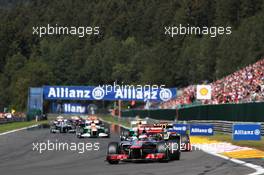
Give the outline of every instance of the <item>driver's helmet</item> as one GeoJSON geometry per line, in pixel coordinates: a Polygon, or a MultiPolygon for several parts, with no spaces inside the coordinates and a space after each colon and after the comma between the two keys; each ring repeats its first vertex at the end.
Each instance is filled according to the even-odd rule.
{"type": "Polygon", "coordinates": [[[131,138],[132,141],[137,140],[138,140],[137,136],[135,135],[134,134],[131,138]]]}
{"type": "Polygon", "coordinates": [[[164,139],[169,139],[169,133],[164,133],[163,136],[164,139]]]}

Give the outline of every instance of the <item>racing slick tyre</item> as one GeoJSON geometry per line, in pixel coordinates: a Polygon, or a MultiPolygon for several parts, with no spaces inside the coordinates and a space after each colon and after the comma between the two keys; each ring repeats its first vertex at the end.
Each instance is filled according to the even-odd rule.
{"type": "Polygon", "coordinates": [[[81,134],[82,135],[83,134],[84,130],[84,129],[80,127],[77,127],[76,130],[76,134],[77,138],[82,138],[81,134]]]}
{"type": "Polygon", "coordinates": [[[64,133],[64,128],[62,126],[60,129],[60,133],[64,133]]]}
{"type": "Polygon", "coordinates": [[[55,131],[56,127],[52,126],[50,128],[50,133],[54,133],[52,134],[57,133],[55,131]]]}
{"type": "Polygon", "coordinates": [[[124,130],[123,132],[122,130],[121,137],[121,141],[122,141],[126,140],[129,136],[129,131],[128,130],[124,130]]]}
{"type": "Polygon", "coordinates": [[[171,141],[169,142],[170,146],[169,155],[170,160],[180,160],[181,151],[180,148],[181,150],[180,140],[174,140],[176,141],[171,141]]]}
{"type": "Polygon", "coordinates": [[[192,150],[191,144],[190,143],[190,139],[189,135],[183,135],[185,136],[181,136],[181,141],[182,151],[191,152],[192,150]]]}
{"type": "Polygon", "coordinates": [[[53,133],[55,133],[51,127],[50,132],[51,133],[55,134],[53,133]]]}
{"type": "Polygon", "coordinates": [[[160,160],[159,161],[159,162],[163,162],[167,163],[169,159],[169,153],[168,146],[166,142],[160,142],[162,143],[158,143],[157,146],[157,152],[160,153],[164,153],[165,154],[165,158],[160,160]]]}
{"type": "Polygon", "coordinates": [[[110,130],[111,129],[107,128],[105,129],[105,133],[109,134],[108,135],[107,138],[110,138],[110,130]]]}
{"type": "Polygon", "coordinates": [[[79,138],[80,139],[84,137],[80,136],[82,135],[77,133],[76,135],[78,139],[79,138]]]}
{"type": "MultiPolygon", "coordinates": [[[[108,150],[107,151],[108,155],[114,154],[118,154],[119,152],[119,146],[118,142],[110,142],[108,145],[108,150]]],[[[118,164],[119,162],[119,160],[108,160],[109,164],[118,164]]]]}

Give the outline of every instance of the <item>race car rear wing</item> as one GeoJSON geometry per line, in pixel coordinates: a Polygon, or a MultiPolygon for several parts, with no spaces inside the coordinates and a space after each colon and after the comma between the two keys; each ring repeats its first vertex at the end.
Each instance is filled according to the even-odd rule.
{"type": "Polygon", "coordinates": [[[140,135],[141,134],[145,132],[146,133],[159,133],[164,131],[164,128],[161,126],[159,126],[151,124],[147,124],[145,125],[141,125],[138,127],[138,131],[140,135]]]}
{"type": "Polygon", "coordinates": [[[135,121],[131,121],[130,124],[133,125],[147,124],[147,121],[145,120],[133,120],[135,121]]]}

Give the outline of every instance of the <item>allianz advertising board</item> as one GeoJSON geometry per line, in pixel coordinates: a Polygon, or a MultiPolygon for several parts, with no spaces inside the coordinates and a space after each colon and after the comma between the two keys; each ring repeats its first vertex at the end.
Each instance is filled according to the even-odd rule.
{"type": "Polygon", "coordinates": [[[205,136],[209,136],[214,134],[214,126],[211,124],[191,124],[190,127],[190,135],[198,135],[205,136]]]}
{"type": "Polygon", "coordinates": [[[233,124],[233,130],[232,132],[233,136],[233,140],[261,140],[261,125],[259,124],[233,124]]]}
{"type": "Polygon", "coordinates": [[[188,132],[189,128],[189,125],[188,124],[184,124],[176,123],[178,124],[174,124],[173,126],[174,127],[168,130],[171,132],[176,132],[182,135],[184,135],[188,132]]]}
{"type": "Polygon", "coordinates": [[[121,100],[128,101],[132,100],[141,101],[167,101],[171,99],[176,97],[176,88],[152,88],[148,89],[138,88],[106,88],[102,86],[96,86],[98,87],[92,86],[43,86],[43,95],[45,100],[121,100]]]}

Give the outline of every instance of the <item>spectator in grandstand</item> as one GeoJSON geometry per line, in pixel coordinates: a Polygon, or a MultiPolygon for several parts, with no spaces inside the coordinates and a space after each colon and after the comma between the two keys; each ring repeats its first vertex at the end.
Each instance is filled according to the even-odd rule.
{"type": "MultiPolygon", "coordinates": [[[[219,104],[232,103],[251,102],[255,102],[264,101],[264,58],[254,64],[248,66],[225,77],[210,84],[212,88],[212,99],[210,100],[200,101],[204,104],[219,104]]],[[[187,104],[191,104],[195,102],[195,98],[196,86],[192,85],[182,89],[183,93],[178,97],[167,102],[162,103],[159,108],[175,108],[179,106],[187,104]]]]}

